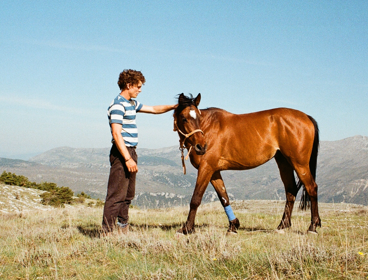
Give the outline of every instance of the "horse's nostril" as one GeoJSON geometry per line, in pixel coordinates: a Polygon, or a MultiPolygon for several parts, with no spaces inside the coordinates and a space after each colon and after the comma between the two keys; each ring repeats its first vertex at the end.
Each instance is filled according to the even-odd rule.
{"type": "Polygon", "coordinates": [[[207,148],[207,144],[206,144],[203,146],[199,145],[201,144],[196,144],[194,147],[194,148],[197,153],[197,154],[202,155],[206,153],[207,148]]]}

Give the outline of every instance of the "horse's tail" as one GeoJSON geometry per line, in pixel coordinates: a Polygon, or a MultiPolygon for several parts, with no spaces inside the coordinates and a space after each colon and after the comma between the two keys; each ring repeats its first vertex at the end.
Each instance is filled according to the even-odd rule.
{"type": "MultiPolygon", "coordinates": [[[[318,125],[315,119],[310,116],[308,116],[309,118],[312,122],[314,126],[315,133],[314,138],[313,147],[309,164],[311,174],[312,174],[314,180],[316,180],[317,159],[319,147],[319,130],[318,125]]],[[[311,203],[310,198],[306,190],[304,185],[301,181],[300,178],[297,184],[297,188],[298,190],[302,187],[303,187],[303,191],[299,207],[300,209],[305,210],[309,208],[311,203]]]]}

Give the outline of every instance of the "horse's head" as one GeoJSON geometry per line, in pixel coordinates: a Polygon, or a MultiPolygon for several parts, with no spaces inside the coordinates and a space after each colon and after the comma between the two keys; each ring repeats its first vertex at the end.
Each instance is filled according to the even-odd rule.
{"type": "Polygon", "coordinates": [[[178,106],[174,112],[174,131],[178,131],[179,136],[181,140],[181,146],[187,146],[188,144],[193,147],[198,155],[202,155],[205,154],[207,148],[207,144],[205,140],[203,132],[200,126],[201,113],[198,107],[201,97],[199,93],[196,98],[185,96],[183,93],[178,96],[178,106]]]}

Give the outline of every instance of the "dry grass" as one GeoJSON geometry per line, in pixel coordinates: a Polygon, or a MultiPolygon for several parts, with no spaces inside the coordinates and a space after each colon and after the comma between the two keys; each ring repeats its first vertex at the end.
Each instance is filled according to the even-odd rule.
{"type": "Polygon", "coordinates": [[[175,232],[185,220],[187,215],[188,207],[156,210],[131,209],[132,232],[124,236],[115,236],[100,239],[99,234],[102,212],[102,208],[93,208],[81,206],[70,208],[7,214],[0,214],[1,223],[0,230],[0,279],[7,279],[366,279],[368,275],[368,249],[367,242],[368,230],[367,207],[342,204],[321,204],[322,227],[317,236],[305,234],[310,218],[309,213],[294,211],[292,228],[284,234],[277,234],[274,230],[280,221],[283,209],[283,203],[271,201],[239,201],[233,203],[233,208],[242,225],[236,237],[226,237],[227,219],[219,203],[202,205],[198,211],[196,233],[189,236],[177,236],[175,232]]]}

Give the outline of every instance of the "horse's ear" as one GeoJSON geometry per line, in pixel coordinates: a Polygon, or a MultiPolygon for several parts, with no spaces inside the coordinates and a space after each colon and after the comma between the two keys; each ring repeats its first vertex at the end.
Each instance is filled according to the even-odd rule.
{"type": "Polygon", "coordinates": [[[199,104],[201,99],[201,95],[200,92],[194,100],[194,102],[196,106],[197,108],[199,104]]]}
{"type": "Polygon", "coordinates": [[[186,99],[185,95],[183,94],[185,93],[181,93],[179,96],[178,101],[179,104],[182,104],[186,99]]]}

